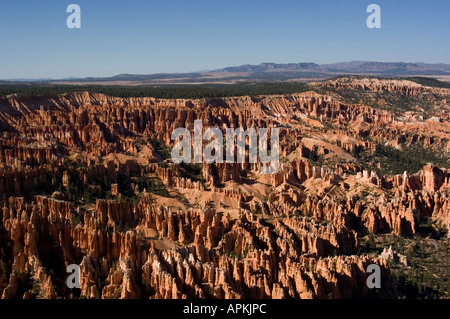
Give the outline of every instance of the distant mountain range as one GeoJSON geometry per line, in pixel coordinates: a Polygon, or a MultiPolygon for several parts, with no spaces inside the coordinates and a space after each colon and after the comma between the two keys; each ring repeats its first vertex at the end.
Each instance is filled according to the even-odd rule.
{"type": "Polygon", "coordinates": [[[390,63],[382,62],[352,61],[354,62],[343,62],[331,64],[301,63],[278,64],[272,63],[262,63],[258,65],[245,65],[234,67],[228,67],[217,71],[223,72],[249,72],[253,73],[270,72],[308,72],[331,73],[341,73],[345,74],[352,73],[358,73],[396,76],[409,75],[450,75],[450,64],[444,64],[409,63],[397,62],[390,63]]]}
{"type": "Polygon", "coordinates": [[[106,84],[139,85],[211,83],[233,83],[245,81],[284,81],[295,80],[304,81],[350,74],[389,77],[420,76],[450,76],[450,64],[405,63],[401,62],[385,62],[354,61],[330,64],[300,63],[277,64],[273,63],[263,63],[256,65],[245,65],[229,67],[207,72],[181,73],[164,73],[144,75],[128,74],[122,74],[110,77],[71,78],[59,80],[42,79],[33,81],[29,80],[15,80],[9,82],[33,82],[63,84],[106,84]]]}

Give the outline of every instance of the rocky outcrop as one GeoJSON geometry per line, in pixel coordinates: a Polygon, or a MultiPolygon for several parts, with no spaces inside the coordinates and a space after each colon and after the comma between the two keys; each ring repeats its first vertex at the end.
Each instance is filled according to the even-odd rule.
{"type": "MultiPolygon", "coordinates": [[[[339,284],[344,285],[344,281],[351,281],[351,275],[364,276],[364,269],[357,257],[343,261],[336,259],[335,263],[356,263],[361,266],[349,272],[338,267],[323,273],[313,271],[323,262],[315,258],[329,255],[334,250],[351,253],[357,245],[355,235],[341,227],[321,226],[308,219],[287,218],[276,222],[274,231],[264,225],[262,220],[248,212],[243,212],[238,219],[232,222],[228,217],[223,219],[211,209],[201,212],[190,211],[173,213],[164,208],[150,205],[144,197],[139,204],[118,203],[113,201],[98,201],[93,212],[84,216],[84,221],[76,224],[71,216],[75,213],[67,202],[37,196],[32,206],[17,200],[10,202],[11,208],[3,207],[2,225],[9,237],[1,240],[11,243],[14,256],[11,272],[3,284],[3,298],[12,298],[29,296],[47,298],[67,296],[70,292],[67,288],[55,287],[63,280],[66,263],[79,263],[81,276],[81,295],[88,298],[202,298],[206,297],[229,298],[270,298],[274,296],[289,298],[324,298],[330,293],[340,296],[339,284]],[[137,222],[155,230],[166,240],[190,243],[186,246],[169,250],[156,248],[156,241],[150,241],[148,245],[131,230],[119,233],[115,225],[118,221],[137,222]],[[19,282],[31,276],[34,288],[26,291],[19,282]],[[53,268],[54,278],[48,273],[53,268]]],[[[354,283],[352,289],[356,293],[363,288],[354,283]]],[[[2,250],[3,258],[9,252],[2,250]]]]}
{"type": "Polygon", "coordinates": [[[330,87],[337,89],[364,90],[368,90],[376,92],[387,92],[400,94],[406,96],[415,96],[421,94],[425,91],[433,89],[424,87],[417,83],[407,80],[389,79],[367,78],[359,78],[355,77],[351,78],[343,77],[342,78],[313,83],[312,85],[330,87]]]}
{"type": "MultiPolygon", "coordinates": [[[[7,96],[0,99],[0,295],[4,298],[310,298],[341,298],[366,297],[370,292],[365,282],[367,265],[375,263],[381,266],[383,282],[380,296],[397,297],[386,260],[359,253],[360,240],[366,233],[411,236],[416,233],[421,219],[429,218],[445,227],[450,227],[449,202],[450,172],[431,163],[419,171],[384,177],[377,169],[357,160],[359,154],[375,155],[381,143],[394,145],[422,142],[431,147],[445,141],[445,137],[403,128],[397,114],[358,104],[343,103],[338,98],[308,92],[300,94],[191,100],[187,99],[119,98],[87,93],[64,94],[56,97],[7,96]],[[280,127],[280,166],[277,173],[270,175],[261,174],[261,162],[250,163],[248,153],[243,163],[179,164],[172,163],[168,154],[173,128],[184,127],[193,130],[194,120],[202,119],[203,128],[280,127]],[[66,269],[69,264],[80,265],[81,289],[70,289],[65,285],[66,269]]],[[[408,96],[420,94],[419,89],[390,84],[369,84],[364,89],[376,91],[383,90],[408,96]]],[[[446,132],[445,123],[437,129],[446,132]]]]}

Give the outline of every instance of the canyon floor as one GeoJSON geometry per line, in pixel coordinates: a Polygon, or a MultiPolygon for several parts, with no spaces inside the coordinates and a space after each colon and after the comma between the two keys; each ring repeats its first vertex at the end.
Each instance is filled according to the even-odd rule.
{"type": "Polygon", "coordinates": [[[5,298],[228,298],[449,298],[450,226],[450,89],[430,86],[409,80],[346,76],[305,84],[308,88],[301,93],[194,99],[163,99],[148,97],[115,97],[99,93],[79,92],[51,95],[10,94],[0,98],[0,297],[5,298]],[[280,128],[280,166],[277,174],[261,175],[262,163],[246,163],[176,164],[171,161],[172,131],[180,126],[193,130],[194,120],[202,120],[203,128],[280,128]],[[68,289],[66,267],[71,264],[80,265],[81,289],[68,289]],[[381,288],[368,288],[366,268],[372,264],[380,265],[381,288]]]}

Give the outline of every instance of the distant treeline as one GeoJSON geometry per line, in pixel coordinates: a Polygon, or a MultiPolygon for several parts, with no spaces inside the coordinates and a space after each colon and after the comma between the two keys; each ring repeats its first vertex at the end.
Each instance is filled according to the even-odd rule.
{"type": "Polygon", "coordinates": [[[0,96],[12,94],[24,94],[32,96],[44,95],[51,96],[64,93],[85,92],[99,93],[111,96],[128,98],[129,97],[144,97],[165,98],[169,99],[178,98],[196,99],[197,98],[213,98],[237,96],[250,96],[263,95],[300,93],[311,89],[307,84],[298,82],[277,82],[275,83],[251,83],[229,84],[187,85],[141,86],[105,86],[97,85],[75,86],[69,85],[31,84],[0,84],[0,96]]]}
{"type": "Polygon", "coordinates": [[[441,88],[450,88],[450,83],[448,82],[443,82],[433,78],[423,77],[409,77],[405,79],[415,82],[424,86],[434,87],[441,88]]]}

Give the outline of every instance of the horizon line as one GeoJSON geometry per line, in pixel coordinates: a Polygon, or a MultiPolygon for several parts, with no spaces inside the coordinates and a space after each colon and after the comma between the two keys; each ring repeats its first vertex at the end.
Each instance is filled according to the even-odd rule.
{"type": "Polygon", "coordinates": [[[270,62],[262,62],[254,64],[250,63],[221,67],[210,69],[182,72],[167,72],[145,73],[126,73],[128,72],[104,76],[97,76],[93,75],[85,76],[69,76],[57,78],[53,77],[27,78],[28,77],[16,78],[0,78],[0,81],[19,82],[31,82],[60,81],[79,80],[93,78],[91,79],[111,78],[124,75],[133,76],[169,75],[200,73],[208,73],[219,72],[224,69],[231,68],[236,68],[246,66],[258,66],[264,64],[271,64],[282,65],[310,63],[315,64],[320,66],[347,63],[356,63],[360,62],[367,63],[376,63],[393,64],[397,63],[414,64],[441,65],[446,65],[450,66],[450,63],[436,62],[437,63],[418,61],[414,62],[396,61],[385,61],[363,60],[353,60],[349,61],[343,61],[328,63],[319,63],[310,61],[308,62],[288,62],[284,63],[270,62]]]}

